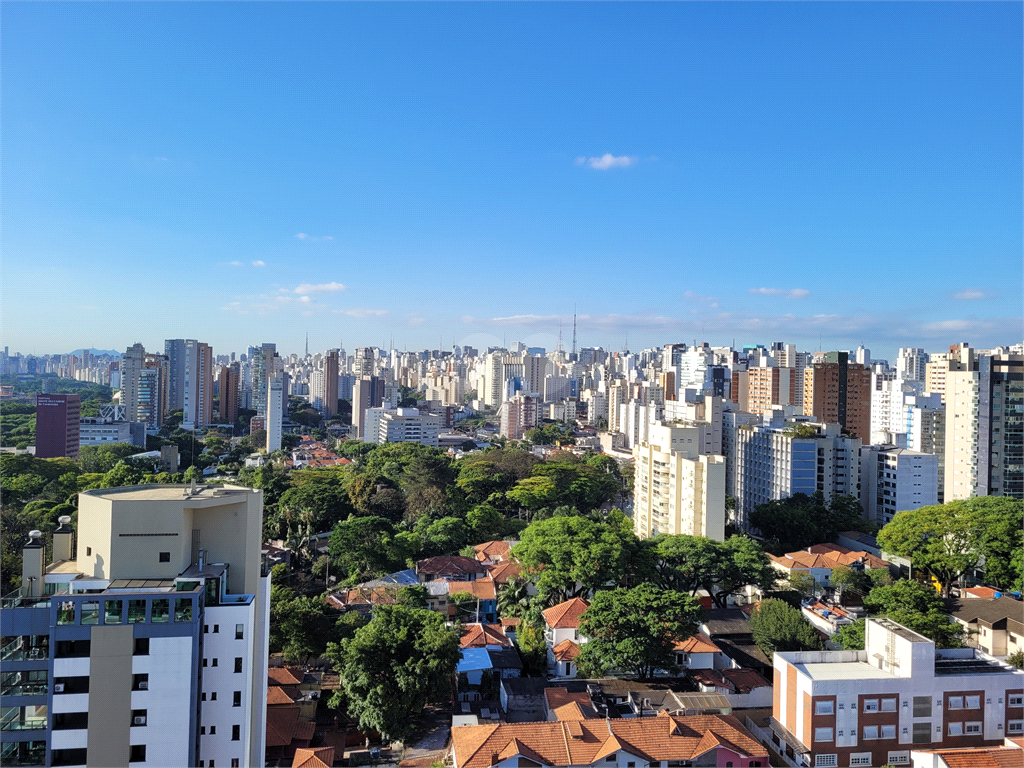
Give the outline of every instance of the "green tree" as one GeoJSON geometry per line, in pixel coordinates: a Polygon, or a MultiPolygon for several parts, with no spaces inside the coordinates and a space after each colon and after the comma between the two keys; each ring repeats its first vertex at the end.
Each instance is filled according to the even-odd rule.
{"type": "Polygon", "coordinates": [[[402,606],[381,605],[375,608],[372,621],[355,632],[352,638],[340,644],[330,644],[327,653],[339,671],[348,704],[348,711],[363,730],[377,730],[385,739],[405,741],[414,731],[425,706],[429,703],[446,701],[450,694],[451,679],[460,656],[458,635],[454,629],[446,627],[442,616],[434,612],[402,606]]]}
{"type": "Polygon", "coordinates": [[[945,603],[930,586],[911,580],[900,580],[889,586],[874,587],[864,599],[864,607],[873,615],[886,617],[933,640],[939,648],[962,647],[964,638],[963,628],[952,620],[947,612],[945,603]]]}
{"type": "Polygon", "coordinates": [[[619,583],[630,568],[630,560],[639,548],[629,520],[619,510],[613,510],[606,521],[600,522],[579,516],[557,517],[536,521],[522,532],[520,543],[514,548],[514,554],[531,574],[540,593],[545,600],[562,599],[585,595],[606,585],[619,583]]]}
{"type": "Polygon", "coordinates": [[[548,507],[554,506],[558,498],[557,488],[554,480],[549,477],[540,476],[527,478],[519,482],[505,494],[508,498],[522,507],[533,512],[548,507]]]}
{"type": "Polygon", "coordinates": [[[547,669],[547,647],[543,632],[538,626],[524,621],[516,629],[516,642],[526,675],[536,677],[543,676],[547,669]]]}
{"type": "Polygon", "coordinates": [[[1018,669],[1024,669],[1024,650],[1019,649],[1007,657],[1007,662],[1018,669]]]}
{"type": "Polygon", "coordinates": [[[396,597],[396,604],[412,608],[426,609],[428,606],[428,592],[425,586],[416,584],[404,587],[398,590],[396,597]]]}
{"type": "Polygon", "coordinates": [[[751,630],[754,641],[769,659],[776,652],[819,650],[823,647],[821,639],[809,622],[803,616],[801,611],[792,607],[782,600],[768,599],[759,603],[751,615],[751,630]]]}
{"type": "Polygon", "coordinates": [[[811,496],[798,493],[784,499],[774,500],[757,506],[750,514],[750,524],[760,530],[765,537],[766,548],[775,554],[803,549],[814,544],[833,540],[838,533],[847,530],[872,531],[873,527],[862,515],[862,510],[858,501],[852,497],[834,496],[827,505],[822,494],[817,492],[811,496]]]}
{"type": "Polygon", "coordinates": [[[863,650],[865,645],[865,619],[861,618],[856,620],[851,624],[840,627],[836,633],[832,636],[831,641],[844,650],[863,650]]]}
{"type": "Polygon", "coordinates": [[[792,569],[788,580],[790,589],[796,591],[803,597],[812,597],[816,594],[818,586],[816,581],[808,571],[792,569]]]}
{"type": "Polygon", "coordinates": [[[512,577],[498,589],[497,601],[498,611],[503,618],[523,618],[531,607],[533,599],[529,592],[529,582],[523,579],[512,577]]]}
{"type": "Polygon", "coordinates": [[[577,661],[581,671],[588,676],[601,676],[609,670],[627,670],[642,678],[650,678],[657,670],[676,671],[674,643],[690,636],[697,630],[702,612],[695,598],[681,592],[660,589],[650,584],[642,584],[631,589],[606,590],[596,593],[591,604],[580,618],[580,633],[589,639],[582,647],[577,661]]]}
{"type": "Polygon", "coordinates": [[[372,517],[352,517],[336,524],[331,534],[329,550],[334,562],[347,577],[348,582],[356,582],[388,573],[396,564],[392,548],[395,531],[391,523],[383,518],[372,517]]]}
{"type": "Polygon", "coordinates": [[[994,576],[1010,585],[1020,575],[1013,572],[1013,555],[1021,549],[1022,502],[1005,497],[977,497],[900,512],[878,533],[878,544],[886,552],[911,559],[915,570],[934,578],[940,586],[944,597],[948,597],[952,584],[968,571],[974,568],[983,556],[993,558],[992,570],[994,576]]]}

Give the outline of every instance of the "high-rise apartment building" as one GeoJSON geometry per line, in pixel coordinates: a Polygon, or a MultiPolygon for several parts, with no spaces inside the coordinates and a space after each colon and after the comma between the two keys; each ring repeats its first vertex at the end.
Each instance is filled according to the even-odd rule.
{"type": "Polygon", "coordinates": [[[924,383],[926,378],[926,367],[929,360],[929,354],[922,348],[900,348],[895,363],[895,368],[898,378],[908,381],[914,381],[924,383]]]}
{"type": "Polygon", "coordinates": [[[183,389],[183,427],[188,429],[205,427],[213,422],[213,357],[212,348],[207,344],[190,339],[185,341],[185,357],[183,389]]]}
{"type": "Polygon", "coordinates": [[[823,357],[823,361],[804,371],[804,414],[822,422],[840,425],[852,435],[864,441],[870,441],[871,371],[869,367],[848,361],[848,352],[828,352],[823,357]]]}
{"type": "Polygon", "coordinates": [[[759,366],[731,372],[731,401],[738,406],[739,410],[760,415],[776,407],[797,404],[796,397],[798,375],[802,377],[803,372],[791,367],[759,366]]]}
{"type": "Polygon", "coordinates": [[[158,424],[162,424],[165,416],[171,412],[168,398],[170,387],[170,367],[168,355],[148,352],[145,354],[144,369],[158,369],[158,376],[159,380],[156,386],[159,394],[159,406],[158,424]]]}
{"type": "Polygon", "coordinates": [[[938,504],[938,458],[933,454],[927,454],[891,445],[868,445],[860,448],[860,502],[868,519],[881,526],[891,521],[897,512],[938,504]]]}
{"type": "Polygon", "coordinates": [[[329,350],[311,372],[311,403],[327,420],[337,415],[339,371],[337,350],[329,350]]]}
{"type": "Polygon", "coordinates": [[[39,458],[77,458],[79,454],[80,440],[80,394],[39,394],[36,400],[36,438],[35,455],[39,458]]]}
{"type": "Polygon", "coordinates": [[[500,435],[510,440],[522,440],[526,432],[538,426],[541,418],[541,399],[533,395],[523,394],[518,394],[505,401],[501,406],[500,435]]]}
{"type": "Polygon", "coordinates": [[[143,421],[139,416],[139,376],[145,365],[146,352],[144,346],[139,342],[127,349],[120,361],[120,404],[125,406],[129,421],[143,421]]]}
{"type": "Polygon", "coordinates": [[[905,398],[906,420],[906,441],[908,449],[924,453],[934,454],[937,458],[937,503],[944,503],[945,429],[945,408],[938,393],[909,396],[905,398]]]}
{"type": "Polygon", "coordinates": [[[375,365],[375,351],[371,348],[356,348],[354,355],[353,367],[351,372],[355,375],[357,379],[366,376],[374,376],[376,372],[375,365]]]}
{"type": "Polygon", "coordinates": [[[811,495],[820,490],[827,503],[835,495],[857,496],[860,477],[859,456],[861,442],[859,438],[841,435],[839,425],[784,420],[781,411],[776,411],[759,426],[745,425],[735,430],[734,482],[737,522],[742,527],[746,527],[749,514],[760,504],[801,493],[811,495]]]}
{"type": "Polygon", "coordinates": [[[648,439],[633,447],[635,467],[634,493],[635,497],[633,517],[635,533],[642,539],[661,534],[681,534],[703,536],[719,541],[724,540],[725,512],[725,460],[723,456],[710,456],[701,453],[706,425],[682,427],[657,424],[650,427],[648,439]]]}
{"type": "Polygon", "coordinates": [[[501,406],[503,400],[504,384],[504,353],[496,351],[488,354],[484,361],[484,391],[481,395],[485,405],[496,408],[501,406]]]}
{"type": "Polygon", "coordinates": [[[252,396],[253,406],[259,417],[266,417],[269,379],[274,375],[276,366],[274,360],[276,356],[276,345],[271,343],[264,343],[259,347],[253,348],[251,372],[252,380],[252,396]]]}
{"type": "Polygon", "coordinates": [[[402,408],[390,409],[382,408],[368,408],[365,415],[366,431],[365,442],[379,443],[414,442],[429,446],[437,447],[441,418],[439,414],[422,412],[416,408],[402,408]]]}
{"type": "Polygon", "coordinates": [[[163,410],[162,405],[164,401],[163,390],[164,377],[161,368],[144,368],[136,375],[136,408],[135,415],[133,420],[145,424],[148,431],[157,431],[163,422],[163,410]]]}
{"type": "Polygon", "coordinates": [[[167,359],[169,370],[167,392],[167,408],[169,412],[184,409],[186,371],[186,339],[169,339],[165,341],[164,354],[167,359]]]}
{"type": "Polygon", "coordinates": [[[944,501],[990,495],[1001,495],[1024,498],[1024,422],[1024,356],[1017,354],[977,355],[970,365],[973,370],[950,370],[946,371],[944,501]]]}
{"type": "Polygon", "coordinates": [[[365,415],[368,408],[380,408],[384,398],[385,382],[374,375],[356,378],[353,388],[352,405],[352,424],[354,435],[357,439],[364,440],[366,436],[366,430],[365,415]]]}
{"type": "Polygon", "coordinates": [[[225,365],[221,367],[218,384],[219,398],[219,419],[221,423],[233,424],[238,419],[241,372],[241,363],[234,362],[229,365],[225,365]]]}
{"type": "Polygon", "coordinates": [[[287,375],[281,374],[273,377],[268,383],[267,402],[267,411],[265,425],[267,437],[266,447],[267,453],[280,450],[282,445],[282,424],[286,411],[288,399],[287,375]]]}
{"type": "Polygon", "coordinates": [[[270,583],[261,566],[262,492],[244,488],[221,487],[191,491],[184,486],[137,486],[89,491],[79,495],[77,556],[70,516],[61,518],[53,537],[53,563],[45,563],[45,544],[35,531],[23,551],[23,585],[17,597],[7,596],[0,618],[4,647],[2,752],[5,764],[68,766],[256,766],[264,762],[270,583]]]}

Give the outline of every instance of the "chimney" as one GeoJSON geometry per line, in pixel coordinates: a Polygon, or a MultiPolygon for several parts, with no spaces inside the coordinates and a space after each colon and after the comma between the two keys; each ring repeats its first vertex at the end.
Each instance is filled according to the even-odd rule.
{"type": "Polygon", "coordinates": [[[73,557],[73,540],[74,532],[71,526],[71,517],[66,515],[58,517],[59,526],[53,534],[52,561],[55,562],[70,561],[73,557]]]}
{"type": "Polygon", "coordinates": [[[44,589],[45,545],[42,539],[42,533],[38,530],[32,530],[29,534],[29,542],[23,547],[23,572],[22,595],[28,597],[38,597],[43,595],[44,589]]]}

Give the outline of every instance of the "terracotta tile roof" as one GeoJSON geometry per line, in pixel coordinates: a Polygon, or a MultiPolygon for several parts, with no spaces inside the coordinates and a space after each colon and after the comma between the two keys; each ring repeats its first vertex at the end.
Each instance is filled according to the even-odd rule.
{"type": "Polygon", "coordinates": [[[591,703],[589,694],[585,691],[579,691],[569,692],[567,688],[563,687],[550,687],[544,689],[544,695],[546,706],[548,710],[554,710],[572,703],[577,703],[583,706],[590,707],[591,703]]]}
{"type": "Polygon", "coordinates": [[[300,748],[296,750],[292,763],[292,768],[330,768],[333,766],[335,749],[332,745],[328,747],[312,748],[300,748]]]}
{"type": "Polygon", "coordinates": [[[315,723],[309,722],[302,722],[298,720],[300,710],[298,706],[276,707],[267,709],[266,734],[266,747],[272,747],[277,746],[286,747],[290,745],[294,739],[307,740],[311,739],[315,728],[315,723]]]}
{"type": "Polygon", "coordinates": [[[268,670],[269,686],[292,685],[298,685],[302,682],[301,678],[295,676],[293,672],[285,667],[270,667],[268,670]]]}
{"type": "Polygon", "coordinates": [[[1024,750],[1015,748],[994,748],[990,749],[974,748],[955,750],[936,750],[931,752],[939,757],[948,768],[1021,768],[1024,764],[1024,750]]]}
{"type": "Polygon", "coordinates": [[[559,661],[571,661],[575,659],[579,656],[581,650],[579,645],[573,641],[568,639],[559,643],[552,648],[553,656],[559,661]]]}
{"type": "Polygon", "coordinates": [[[589,606],[583,599],[576,597],[554,606],[543,611],[543,615],[548,626],[559,629],[577,629],[579,625],[579,617],[589,606]]]}
{"type": "Polygon", "coordinates": [[[485,566],[488,573],[488,578],[499,585],[507,583],[510,579],[519,577],[522,573],[524,569],[521,563],[510,561],[505,561],[485,566]]]}
{"type": "Polygon", "coordinates": [[[476,559],[480,561],[498,559],[505,559],[510,551],[512,546],[510,542],[495,540],[473,546],[476,553],[476,559]]]}
{"type": "Polygon", "coordinates": [[[484,573],[484,568],[476,559],[460,556],[439,556],[418,561],[416,565],[416,574],[425,573],[440,576],[456,577],[484,573]]]}
{"type": "Polygon", "coordinates": [[[457,727],[452,729],[452,743],[457,764],[462,768],[485,768],[519,754],[543,765],[552,766],[589,765],[620,749],[646,761],[691,760],[719,746],[727,747],[743,757],[763,758],[767,762],[767,751],[746,730],[735,717],[718,715],[617,719],[591,719],[457,727]]]}
{"type": "Polygon", "coordinates": [[[494,581],[487,579],[480,579],[472,581],[452,581],[448,582],[448,592],[450,596],[459,592],[466,592],[481,600],[496,600],[496,587],[494,581]]]}
{"type": "Polygon", "coordinates": [[[998,591],[990,587],[981,586],[979,587],[973,587],[962,590],[965,594],[975,598],[995,598],[998,591]]]}
{"type": "Polygon", "coordinates": [[[521,618],[515,617],[510,617],[506,618],[502,617],[500,621],[503,628],[518,627],[521,623],[521,618]]]}
{"type": "Polygon", "coordinates": [[[755,670],[742,668],[721,669],[721,674],[733,685],[737,692],[746,693],[758,688],[765,687],[771,687],[772,683],[755,670]]]}
{"type": "Polygon", "coordinates": [[[496,646],[510,647],[513,643],[504,633],[501,625],[473,623],[466,626],[460,641],[460,647],[465,648],[483,648],[489,645],[496,646]]]}
{"type": "Polygon", "coordinates": [[[673,649],[677,652],[694,653],[717,653],[721,651],[711,640],[701,633],[698,633],[685,640],[676,642],[673,649]]]}
{"type": "Polygon", "coordinates": [[[782,556],[769,555],[772,561],[787,570],[816,568],[831,569],[841,565],[848,566],[860,562],[867,568],[875,569],[880,568],[887,568],[888,564],[880,558],[865,551],[852,551],[837,545],[814,545],[810,551],[799,551],[787,553],[782,556]]]}
{"type": "Polygon", "coordinates": [[[559,721],[574,721],[594,718],[598,717],[596,710],[589,706],[582,705],[578,702],[574,701],[562,706],[551,710],[559,721]]]}
{"type": "Polygon", "coordinates": [[[268,686],[267,699],[267,705],[289,705],[294,704],[294,699],[280,686],[268,686]]]}

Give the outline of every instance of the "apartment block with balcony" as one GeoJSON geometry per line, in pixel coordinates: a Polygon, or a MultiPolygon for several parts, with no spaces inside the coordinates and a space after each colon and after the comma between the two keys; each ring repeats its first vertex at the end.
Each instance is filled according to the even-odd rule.
{"type": "Polygon", "coordinates": [[[66,516],[53,536],[53,561],[47,565],[41,534],[33,532],[23,551],[23,587],[3,600],[0,622],[3,667],[0,724],[0,751],[4,764],[63,766],[155,765],[160,766],[261,766],[264,754],[270,584],[261,563],[262,492],[239,488],[201,489],[164,485],[106,489],[80,493],[77,537],[66,516]]]}
{"type": "Polygon", "coordinates": [[[881,526],[891,521],[897,512],[938,504],[938,457],[933,454],[922,453],[890,445],[872,445],[860,447],[860,501],[867,517],[881,526]]]}
{"type": "Polygon", "coordinates": [[[937,650],[932,641],[890,620],[868,618],[865,631],[865,650],[775,653],[773,715],[770,721],[774,751],[793,767],[911,765],[910,750],[1000,747],[1006,737],[1024,734],[1024,672],[973,648],[937,650]]]}

